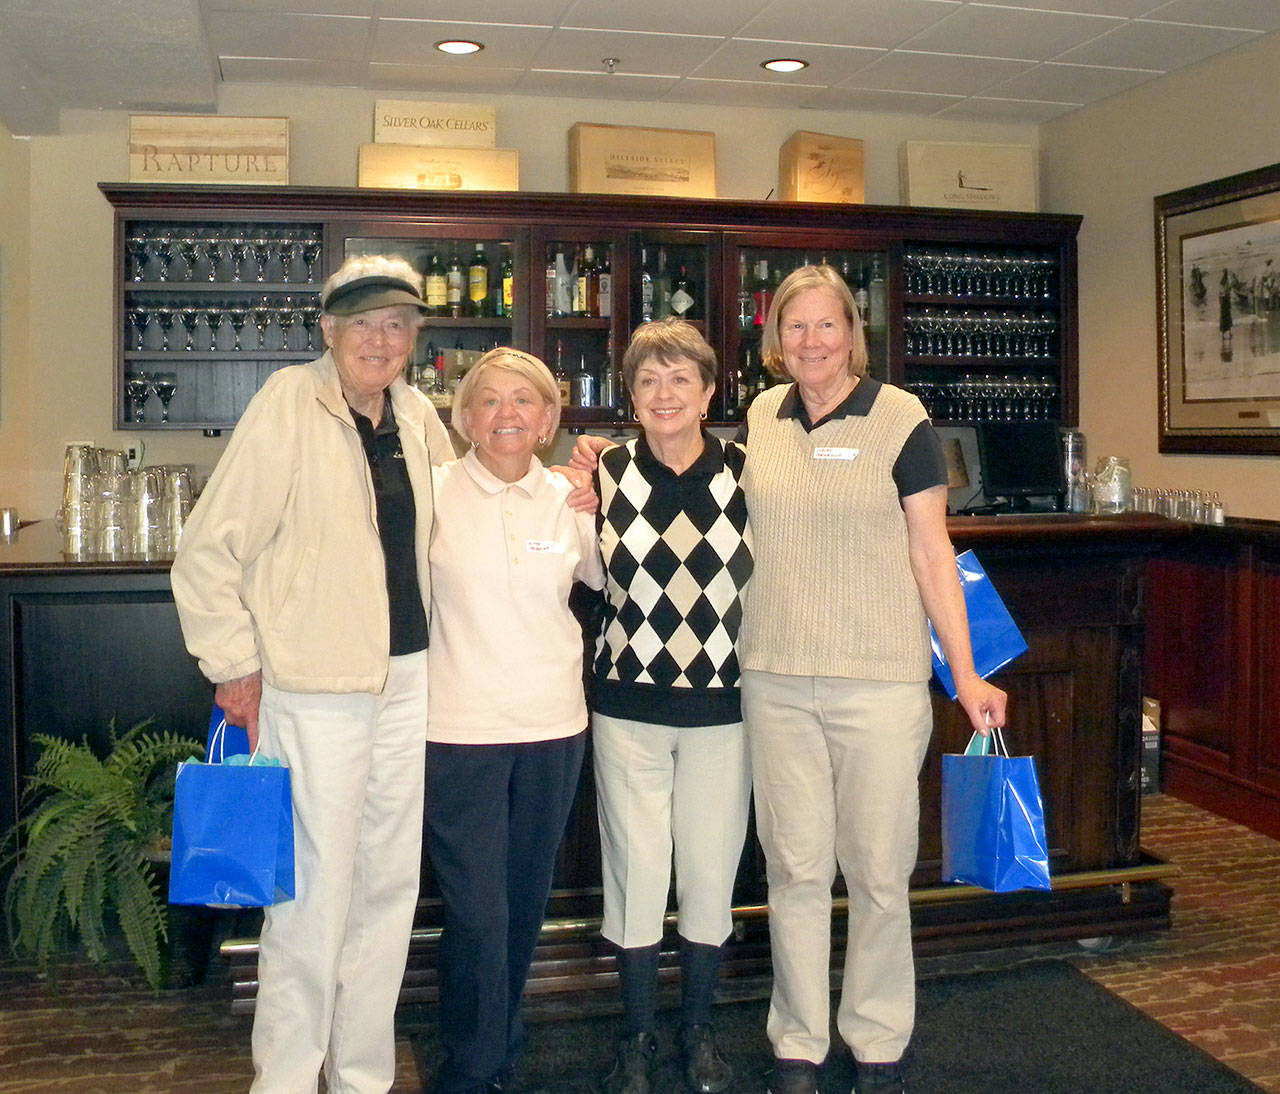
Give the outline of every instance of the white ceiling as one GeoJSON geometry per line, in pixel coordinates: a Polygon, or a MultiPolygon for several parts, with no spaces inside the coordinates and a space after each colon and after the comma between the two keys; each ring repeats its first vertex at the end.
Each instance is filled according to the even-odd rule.
{"type": "Polygon", "coordinates": [[[18,136],[57,132],[60,107],[199,112],[215,110],[218,84],[245,83],[360,87],[399,95],[516,94],[786,108],[883,111],[942,117],[1038,123],[1280,29],[1280,0],[764,0],[99,0],[0,0],[0,119],[18,136]],[[454,59],[432,49],[436,40],[469,37],[487,46],[480,54],[454,59]],[[778,55],[804,58],[811,67],[791,75],[774,75],[758,65],[778,55]],[[611,75],[602,61],[617,58],[611,75]]]}

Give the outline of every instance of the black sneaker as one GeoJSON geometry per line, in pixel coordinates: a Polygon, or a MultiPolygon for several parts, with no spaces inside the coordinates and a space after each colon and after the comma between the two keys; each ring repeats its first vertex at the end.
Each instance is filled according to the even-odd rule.
{"type": "Polygon", "coordinates": [[[695,1024],[682,1027],[680,1036],[681,1054],[684,1076],[689,1089],[699,1094],[718,1094],[729,1089],[733,1078],[733,1070],[718,1051],[712,1027],[708,1024],[695,1024]]]}
{"type": "Polygon", "coordinates": [[[818,1094],[817,1077],[817,1065],[810,1061],[798,1059],[776,1059],[774,1069],[768,1074],[768,1094],[818,1094]]]}
{"type": "Polygon", "coordinates": [[[856,1063],[855,1094],[896,1094],[907,1090],[899,1061],[888,1063],[856,1063]]]}
{"type": "Polygon", "coordinates": [[[619,1043],[613,1068],[600,1083],[600,1094],[650,1094],[649,1069],[658,1047],[656,1037],[649,1031],[622,1038],[619,1043]]]}

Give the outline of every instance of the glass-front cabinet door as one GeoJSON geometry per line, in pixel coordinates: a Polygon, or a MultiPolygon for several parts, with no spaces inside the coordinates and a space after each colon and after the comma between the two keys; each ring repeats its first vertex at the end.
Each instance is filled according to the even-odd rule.
{"type": "Polygon", "coordinates": [[[422,275],[428,318],[406,370],[406,380],[420,389],[439,409],[449,408],[458,380],[483,353],[502,344],[528,349],[530,300],[526,282],[516,274],[525,265],[528,246],[528,230],[501,225],[480,223],[454,226],[432,226],[412,235],[383,225],[334,224],[333,270],[350,256],[377,254],[404,257],[422,275]]]}
{"type": "Polygon", "coordinates": [[[741,420],[754,396],[784,379],[770,373],[763,363],[761,333],[775,293],[786,276],[803,265],[827,264],[837,271],[849,286],[859,311],[868,350],[868,374],[882,380],[890,380],[889,328],[890,314],[888,249],[841,240],[833,235],[815,243],[791,239],[733,234],[727,236],[723,262],[726,278],[726,295],[732,303],[724,309],[722,320],[724,390],[722,394],[722,418],[727,421],[741,420]]]}
{"type": "Polygon", "coordinates": [[[117,372],[114,423],[120,429],[200,429],[215,431],[232,426],[270,373],[281,366],[313,358],[321,344],[318,289],[325,269],[322,222],[196,219],[124,218],[118,225],[122,270],[116,335],[122,369],[117,372]]]}
{"type": "Polygon", "coordinates": [[[548,365],[559,384],[562,421],[567,427],[626,418],[625,398],[618,369],[628,330],[627,292],[630,284],[625,233],[567,226],[559,229],[533,231],[530,249],[531,334],[528,348],[548,365]]]}

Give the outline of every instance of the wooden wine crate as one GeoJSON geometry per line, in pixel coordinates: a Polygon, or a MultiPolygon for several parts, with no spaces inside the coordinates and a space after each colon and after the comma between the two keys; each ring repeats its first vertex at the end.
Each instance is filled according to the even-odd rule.
{"type": "Polygon", "coordinates": [[[519,189],[519,152],[514,149],[482,148],[457,148],[379,143],[366,143],[359,147],[357,186],[438,190],[489,190],[514,191],[519,189]]]}
{"type": "Polygon", "coordinates": [[[960,142],[908,142],[903,143],[901,155],[901,180],[903,201],[907,205],[1032,212],[1039,210],[1037,151],[1033,146],[960,142]]]}
{"type": "Polygon", "coordinates": [[[208,115],[131,115],[129,133],[129,178],[130,182],[287,184],[289,180],[289,120],[283,117],[239,117],[208,115]]]}
{"type": "Polygon", "coordinates": [[[571,192],[715,198],[716,194],[715,134],[711,132],[576,123],[569,131],[569,179],[571,192]]]}
{"type": "Polygon", "coordinates": [[[863,141],[857,139],[806,131],[796,131],[781,147],[779,153],[779,198],[784,201],[812,201],[862,204],[865,198],[863,141]]]}

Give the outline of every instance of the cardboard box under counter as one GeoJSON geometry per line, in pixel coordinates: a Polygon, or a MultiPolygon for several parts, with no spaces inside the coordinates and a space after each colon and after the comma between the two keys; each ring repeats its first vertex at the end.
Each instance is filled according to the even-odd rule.
{"type": "Polygon", "coordinates": [[[848,203],[862,204],[865,198],[863,141],[857,139],[806,131],[797,131],[779,148],[779,200],[848,203]]]}
{"type": "Polygon", "coordinates": [[[715,135],[709,132],[576,123],[568,132],[570,192],[715,198],[716,194],[715,135]]]}
{"type": "Polygon", "coordinates": [[[514,149],[480,148],[456,148],[378,143],[360,145],[358,161],[358,187],[373,187],[442,190],[487,190],[514,191],[519,189],[519,152],[514,149]]]}

